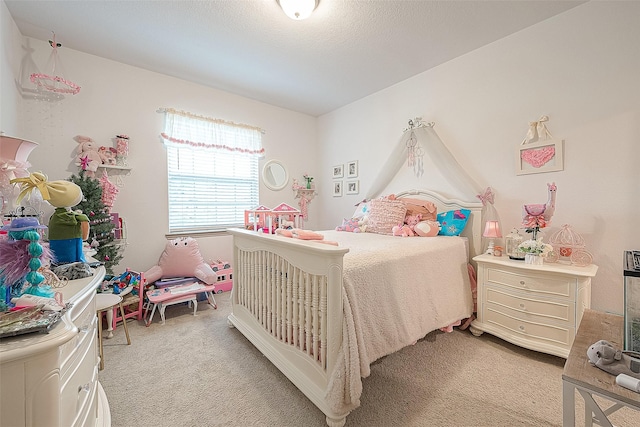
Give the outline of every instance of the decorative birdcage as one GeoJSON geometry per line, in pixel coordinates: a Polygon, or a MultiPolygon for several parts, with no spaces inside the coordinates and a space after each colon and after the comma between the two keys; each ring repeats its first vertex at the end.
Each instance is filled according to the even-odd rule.
{"type": "Polygon", "coordinates": [[[514,228],[505,238],[505,251],[510,259],[521,260],[525,260],[525,254],[521,249],[520,251],[519,245],[524,241],[524,237],[519,233],[518,229],[514,228]]]}
{"type": "Polygon", "coordinates": [[[556,253],[556,261],[568,261],[572,264],[579,266],[586,266],[592,263],[593,259],[592,255],[587,251],[585,249],[585,242],[581,235],[574,231],[569,224],[564,224],[559,231],[555,233],[550,237],[549,242],[554,248],[554,252],[556,253]]]}

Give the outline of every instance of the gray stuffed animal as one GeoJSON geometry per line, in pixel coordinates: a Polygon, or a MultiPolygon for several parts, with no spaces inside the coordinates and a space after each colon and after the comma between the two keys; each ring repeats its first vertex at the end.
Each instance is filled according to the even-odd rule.
{"type": "Polygon", "coordinates": [[[625,374],[640,379],[640,353],[628,351],[622,351],[616,348],[609,342],[605,340],[600,340],[589,347],[587,354],[590,364],[599,368],[611,374],[616,376],[620,374],[625,374]]]}

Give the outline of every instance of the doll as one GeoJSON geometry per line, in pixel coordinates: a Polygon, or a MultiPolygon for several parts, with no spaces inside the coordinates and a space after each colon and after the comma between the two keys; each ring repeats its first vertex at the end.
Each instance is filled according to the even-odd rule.
{"type": "Polygon", "coordinates": [[[38,230],[48,228],[40,224],[36,217],[19,217],[12,220],[10,224],[3,226],[1,230],[7,232],[8,238],[0,240],[0,283],[3,283],[7,291],[4,300],[4,305],[8,304],[13,294],[18,295],[29,294],[51,298],[54,294],[50,286],[39,286],[46,278],[38,271],[42,265],[50,260],[51,256],[50,251],[39,243],[40,235],[38,230]],[[23,288],[24,281],[28,283],[29,287],[23,288]]]}
{"type": "Polygon", "coordinates": [[[79,211],[73,211],[71,208],[79,204],[83,197],[82,190],[77,184],[62,180],[49,182],[44,174],[37,172],[26,178],[18,178],[11,181],[13,183],[20,183],[22,190],[17,200],[18,204],[22,198],[36,188],[40,191],[43,199],[56,208],[49,221],[49,231],[48,235],[50,248],[53,253],[54,261],[59,264],[78,262],[87,262],[82,249],[84,241],[89,237],[89,220],[87,216],[79,211]]]}

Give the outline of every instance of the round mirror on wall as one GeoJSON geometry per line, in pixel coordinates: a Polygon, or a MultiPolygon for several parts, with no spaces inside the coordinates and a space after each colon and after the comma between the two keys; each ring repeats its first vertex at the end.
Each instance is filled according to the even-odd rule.
{"type": "Polygon", "coordinates": [[[276,160],[270,160],[264,165],[262,173],[262,178],[265,185],[268,188],[275,191],[283,189],[287,185],[288,181],[288,174],[286,169],[280,161],[276,160]]]}

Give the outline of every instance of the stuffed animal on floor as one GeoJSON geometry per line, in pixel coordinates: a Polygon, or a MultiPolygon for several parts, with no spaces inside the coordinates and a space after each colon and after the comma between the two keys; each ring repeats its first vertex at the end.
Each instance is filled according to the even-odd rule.
{"type": "Polygon", "coordinates": [[[604,340],[600,340],[590,346],[587,352],[590,364],[599,368],[611,374],[616,376],[620,374],[625,374],[640,379],[640,354],[635,352],[617,350],[610,342],[604,340]]]}
{"type": "Polygon", "coordinates": [[[200,252],[198,244],[196,240],[190,237],[179,238],[168,241],[163,252],[160,257],[157,265],[152,267],[144,273],[144,275],[148,283],[152,283],[162,278],[183,277],[196,277],[201,281],[209,285],[217,283],[217,275],[213,270],[210,265],[205,262],[200,252]]]}

